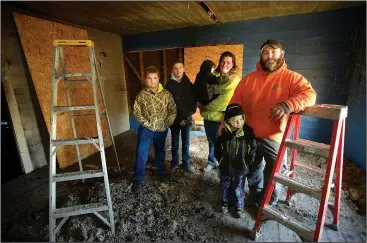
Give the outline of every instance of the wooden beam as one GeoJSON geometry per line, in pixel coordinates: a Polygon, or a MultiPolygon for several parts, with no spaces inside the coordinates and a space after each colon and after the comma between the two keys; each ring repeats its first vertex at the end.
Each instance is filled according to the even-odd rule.
{"type": "Polygon", "coordinates": [[[178,48],[178,52],[179,60],[183,61],[183,57],[182,59],[183,56],[183,52],[182,54],[183,48],[178,48]]]}
{"type": "MultiPolygon", "coordinates": [[[[127,53],[136,53],[141,51],[146,52],[158,51],[165,50],[171,50],[180,48],[182,47],[174,47],[170,48],[164,48],[158,49],[142,50],[136,50],[124,52],[127,53]]],[[[193,47],[195,46],[191,46],[189,47],[193,47]]]]}
{"type": "Polygon", "coordinates": [[[164,50],[162,51],[163,55],[163,66],[164,80],[164,84],[166,84],[167,80],[167,72],[166,57],[166,51],[164,50]]]}
{"type": "MultiPolygon", "coordinates": [[[[9,68],[8,61],[3,56],[2,61],[2,82],[4,86],[4,90],[6,98],[8,103],[11,119],[13,125],[17,146],[21,161],[22,165],[22,169],[24,173],[28,173],[34,170],[34,168],[30,156],[23,128],[15,95],[14,90],[12,86],[11,79],[11,74],[9,68]]],[[[7,161],[3,163],[10,163],[13,161],[7,161]]]]}
{"type": "Polygon", "coordinates": [[[140,51],[139,54],[140,72],[140,76],[143,80],[144,76],[144,70],[143,55],[143,51],[140,51]]]}
{"type": "Polygon", "coordinates": [[[123,61],[124,74],[123,76],[126,84],[127,94],[128,107],[129,115],[133,114],[132,113],[132,110],[130,98],[130,88],[128,80],[127,66],[124,63],[124,59],[123,61]]]}
{"type": "Polygon", "coordinates": [[[124,55],[124,58],[128,65],[132,70],[137,77],[142,83],[143,81],[139,73],[135,67],[133,65],[126,55],[124,55]]]}

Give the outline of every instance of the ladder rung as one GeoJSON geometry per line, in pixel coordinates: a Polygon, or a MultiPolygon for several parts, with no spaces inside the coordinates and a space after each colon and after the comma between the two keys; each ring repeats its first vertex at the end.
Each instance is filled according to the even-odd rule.
{"type": "Polygon", "coordinates": [[[93,105],[87,105],[83,106],[55,106],[53,107],[54,111],[66,111],[83,110],[94,110],[95,108],[95,106],[93,105]]]}
{"type": "Polygon", "coordinates": [[[274,181],[282,184],[293,189],[294,191],[306,194],[310,196],[319,200],[320,200],[321,196],[321,190],[319,189],[312,188],[304,185],[300,183],[295,181],[288,177],[286,177],[280,174],[278,174],[274,176],[274,181]]]}
{"type": "Polygon", "coordinates": [[[308,107],[303,111],[299,113],[300,115],[317,117],[326,119],[335,120],[343,119],[347,117],[348,110],[347,106],[336,105],[326,104],[321,104],[310,107],[308,107]]]}
{"type": "MultiPolygon", "coordinates": [[[[83,117],[94,117],[97,115],[95,114],[83,114],[79,115],[72,115],[72,117],[80,118],[83,117]]],[[[104,115],[107,114],[103,111],[104,112],[100,112],[100,115],[104,115]]]]}
{"type": "Polygon", "coordinates": [[[74,180],[85,179],[99,177],[103,177],[104,175],[102,170],[85,170],[87,171],[82,171],[74,172],[59,174],[53,176],[53,182],[60,182],[74,180]]]}
{"type": "Polygon", "coordinates": [[[81,144],[88,144],[99,143],[99,139],[97,138],[75,138],[77,139],[72,139],[56,140],[52,140],[53,145],[56,146],[74,145],[81,144]]]}
{"type": "Polygon", "coordinates": [[[94,43],[90,40],[54,40],[53,43],[54,46],[83,46],[94,47],[94,43]]]}
{"type": "Polygon", "coordinates": [[[84,79],[82,80],[64,80],[64,82],[69,83],[87,83],[91,84],[91,81],[87,80],[88,79],[84,79]]]}
{"type": "Polygon", "coordinates": [[[330,146],[326,144],[319,143],[307,140],[301,139],[294,140],[288,139],[286,139],[285,144],[286,146],[297,149],[301,152],[307,153],[320,156],[326,158],[328,158],[330,146]]]}
{"type": "Polygon", "coordinates": [[[91,73],[65,73],[63,74],[59,73],[55,73],[55,78],[61,78],[76,77],[91,77],[94,75],[91,73]]]}
{"type": "Polygon", "coordinates": [[[109,207],[102,203],[91,203],[93,204],[89,204],[74,206],[63,208],[55,209],[53,212],[53,217],[55,218],[59,218],[63,217],[72,216],[78,215],[91,213],[103,211],[107,211],[109,207]]]}
{"type": "Polygon", "coordinates": [[[295,232],[300,236],[304,237],[303,241],[310,242],[314,241],[313,240],[314,231],[305,227],[301,225],[296,221],[295,221],[271,207],[271,206],[266,205],[263,209],[263,213],[267,216],[276,221],[284,225],[295,232]]]}
{"type": "Polygon", "coordinates": [[[312,165],[303,163],[301,162],[295,161],[295,166],[298,166],[303,168],[309,171],[312,171],[317,173],[321,175],[325,175],[326,171],[322,169],[312,165]]]}

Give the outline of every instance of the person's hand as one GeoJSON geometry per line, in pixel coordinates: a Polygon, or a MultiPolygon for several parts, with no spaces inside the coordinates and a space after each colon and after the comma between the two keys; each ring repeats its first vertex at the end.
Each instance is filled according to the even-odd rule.
{"type": "Polygon", "coordinates": [[[218,136],[221,136],[222,135],[222,131],[224,127],[224,123],[222,122],[221,121],[218,132],[218,136]]]}
{"type": "Polygon", "coordinates": [[[284,108],[279,104],[278,104],[275,106],[271,109],[270,108],[270,112],[269,119],[270,119],[272,123],[276,123],[277,122],[281,119],[286,115],[284,108]]]}

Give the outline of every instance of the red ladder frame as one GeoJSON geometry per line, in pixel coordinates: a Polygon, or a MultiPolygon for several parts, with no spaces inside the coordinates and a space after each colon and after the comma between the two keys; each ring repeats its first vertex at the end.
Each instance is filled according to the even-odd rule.
{"type": "MultiPolygon", "coordinates": [[[[319,242],[323,229],[330,191],[334,173],[334,169],[336,169],[335,192],[335,200],[333,210],[333,223],[330,225],[333,230],[338,230],[340,205],[342,179],[343,159],[345,127],[345,126],[345,117],[338,120],[334,120],[332,136],[327,163],[327,167],[324,179],[324,183],[322,189],[320,204],[317,220],[316,228],[313,235],[313,242],[319,242]]],[[[252,233],[256,238],[256,233],[260,231],[261,222],[264,206],[269,204],[270,199],[275,186],[274,177],[279,171],[287,147],[285,144],[286,139],[289,139],[292,133],[293,126],[295,127],[293,139],[295,140],[299,139],[301,119],[300,114],[291,114],[286,127],[272,173],[263,199],[257,217],[252,233]]],[[[301,163],[296,163],[297,149],[292,148],[291,162],[290,169],[292,172],[289,177],[294,179],[294,166],[301,163]]],[[[288,187],[286,199],[289,200],[292,195],[292,189],[288,187]]],[[[309,169],[313,170],[310,166],[309,169]]]]}

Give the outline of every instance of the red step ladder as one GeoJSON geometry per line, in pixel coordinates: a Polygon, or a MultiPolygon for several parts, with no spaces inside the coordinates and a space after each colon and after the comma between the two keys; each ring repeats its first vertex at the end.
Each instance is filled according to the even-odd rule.
{"type": "Polygon", "coordinates": [[[254,227],[251,232],[251,238],[255,241],[260,231],[261,224],[268,220],[274,220],[289,228],[299,235],[302,241],[313,242],[319,242],[322,234],[329,197],[335,169],[335,197],[334,204],[332,208],[333,218],[333,222],[330,226],[333,230],[338,230],[341,191],[344,143],[345,122],[348,110],[347,106],[331,105],[322,104],[307,108],[302,112],[290,115],[270,179],[260,208],[257,217],[254,227]],[[276,183],[280,183],[288,187],[286,201],[289,203],[290,198],[296,193],[303,193],[320,200],[320,205],[315,230],[304,227],[298,222],[281,213],[269,205],[270,199],[276,183]],[[330,145],[315,142],[298,138],[300,134],[301,115],[306,116],[310,116],[332,120],[334,121],[331,141],[330,145]],[[325,175],[322,189],[309,187],[298,182],[294,181],[294,169],[295,165],[325,175]],[[296,161],[297,151],[323,157],[327,159],[327,166],[326,170],[322,170],[314,166],[301,163],[296,161]],[[292,149],[290,172],[285,175],[279,172],[285,152],[288,146],[292,149]],[[293,141],[290,139],[294,127],[293,141]]]}

